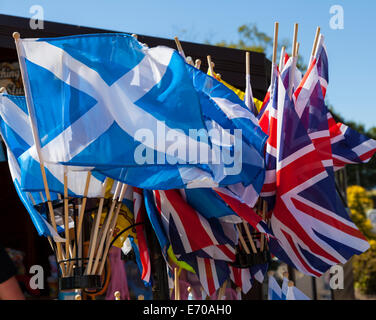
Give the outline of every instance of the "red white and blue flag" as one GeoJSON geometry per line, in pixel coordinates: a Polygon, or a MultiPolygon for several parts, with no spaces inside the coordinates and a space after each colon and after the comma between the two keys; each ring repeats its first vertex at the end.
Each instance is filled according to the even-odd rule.
{"type": "Polygon", "coordinates": [[[288,95],[288,91],[280,76],[278,86],[278,96],[276,174],[276,202],[271,219],[271,228],[276,239],[270,238],[270,251],[283,261],[293,266],[304,273],[315,276],[320,276],[334,264],[345,263],[352,255],[362,253],[369,248],[368,242],[350,219],[336,191],[333,177],[329,175],[315,146],[312,142],[303,123],[297,113],[293,101],[288,95]]]}
{"type": "Polygon", "coordinates": [[[146,215],[142,189],[134,187],[133,190],[133,201],[134,207],[133,209],[135,222],[135,226],[138,243],[140,258],[142,269],[141,279],[147,283],[150,283],[151,271],[151,266],[150,257],[147,245],[145,233],[144,229],[145,213],[146,215]]]}
{"type": "Polygon", "coordinates": [[[185,257],[193,253],[197,254],[203,254],[204,257],[208,257],[212,253],[216,257],[221,253],[210,247],[223,245],[224,255],[229,256],[231,260],[234,255],[226,245],[234,246],[235,244],[231,239],[227,237],[224,231],[219,219],[213,218],[209,220],[205,218],[198,212],[191,207],[183,198],[179,190],[153,190],[156,208],[159,214],[166,234],[168,235],[173,251],[177,258],[185,260],[185,257]],[[206,251],[201,250],[206,249],[206,251]]]}

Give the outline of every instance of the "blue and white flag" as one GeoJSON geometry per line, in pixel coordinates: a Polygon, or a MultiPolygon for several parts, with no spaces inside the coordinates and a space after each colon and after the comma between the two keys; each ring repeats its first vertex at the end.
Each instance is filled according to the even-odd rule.
{"type": "Polygon", "coordinates": [[[282,300],[282,290],[275,278],[271,275],[269,275],[268,282],[268,300],[282,300]]]}
{"type": "MultiPolygon", "coordinates": [[[[7,148],[8,163],[12,179],[18,195],[29,214],[33,223],[34,224],[39,235],[52,236],[55,241],[64,241],[54,230],[50,224],[46,220],[34,207],[34,205],[43,202],[45,198],[45,194],[42,192],[23,192],[20,185],[21,175],[19,164],[16,159],[18,155],[25,151],[25,148],[28,148],[27,141],[29,141],[27,135],[27,129],[24,131],[19,128],[18,124],[26,119],[23,117],[17,117],[25,111],[21,109],[25,107],[23,98],[21,97],[10,96],[6,94],[0,94],[0,132],[5,144],[7,148]],[[20,113],[16,112],[20,109],[20,113]]],[[[53,200],[57,199],[56,194],[51,193],[51,199],[53,200]]]]}
{"type": "MultiPolygon", "coordinates": [[[[46,162],[66,164],[74,166],[94,167],[108,176],[141,188],[168,189],[174,188],[222,186],[241,182],[246,186],[263,177],[264,165],[262,152],[265,136],[258,134],[254,127],[243,126],[250,123],[249,111],[239,99],[234,102],[224,97],[226,90],[217,97],[204,93],[202,86],[208,81],[198,82],[193,79],[192,69],[176,51],[165,47],[146,48],[129,35],[121,34],[100,34],[44,39],[29,39],[19,40],[20,61],[25,71],[26,90],[29,92],[41,143],[43,157],[46,162]],[[238,172],[229,174],[226,158],[232,152],[240,161],[242,166],[238,172]],[[236,141],[236,132],[229,134],[229,130],[242,129],[247,141],[236,141]],[[218,110],[217,115],[208,118],[208,111],[218,110]],[[211,129],[217,129],[218,136],[211,136],[211,129]],[[243,147],[239,153],[235,147],[243,147]]],[[[27,152],[33,157],[37,151],[33,148],[27,152]]]]}
{"type": "MultiPolygon", "coordinates": [[[[29,150],[34,148],[34,144],[25,97],[21,96],[14,96],[6,94],[2,94],[0,103],[3,135],[7,137],[8,141],[8,146],[11,150],[18,167],[17,171],[19,176],[18,183],[23,191],[34,192],[43,192],[44,188],[38,155],[30,156],[29,150]]],[[[77,197],[82,196],[85,188],[87,172],[82,171],[82,168],[65,168],[61,165],[45,162],[47,180],[50,191],[57,193],[64,194],[64,170],[66,170],[68,179],[68,195],[77,197]]],[[[100,196],[102,188],[102,183],[106,177],[95,172],[91,178],[88,193],[88,197],[95,197],[100,196]]],[[[37,199],[41,197],[34,197],[37,204],[37,199]]],[[[56,199],[57,195],[51,195],[56,199]]]]}
{"type": "Polygon", "coordinates": [[[310,298],[306,296],[303,292],[294,286],[288,286],[287,290],[286,299],[287,300],[311,300],[310,298]]]}

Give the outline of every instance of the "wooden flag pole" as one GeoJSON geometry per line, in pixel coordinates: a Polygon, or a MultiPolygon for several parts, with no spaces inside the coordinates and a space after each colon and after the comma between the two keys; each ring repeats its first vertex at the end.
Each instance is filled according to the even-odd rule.
{"type": "Polygon", "coordinates": [[[70,254],[72,254],[70,246],[69,229],[69,218],[68,197],[68,184],[67,169],[68,168],[64,167],[64,218],[65,240],[65,250],[67,263],[66,266],[68,272],[70,266],[70,262],[68,260],[70,256],[70,254]]]}
{"type": "Polygon", "coordinates": [[[109,179],[107,178],[106,178],[103,186],[101,192],[101,198],[100,198],[98,210],[96,215],[94,224],[93,229],[93,233],[90,239],[89,257],[88,264],[86,269],[85,274],[90,274],[93,261],[94,255],[97,245],[97,241],[99,229],[99,226],[102,214],[103,208],[103,206],[105,198],[104,198],[107,185],[109,179]]]}
{"type": "Polygon", "coordinates": [[[198,69],[200,69],[201,64],[201,60],[200,59],[196,59],[195,63],[195,67],[198,69]]]}
{"type": "MultiPolygon", "coordinates": [[[[30,96],[30,89],[24,61],[21,57],[21,53],[22,49],[19,42],[20,40],[20,34],[17,32],[13,32],[13,37],[15,41],[22,79],[25,91],[25,97],[28,110],[29,116],[33,137],[34,142],[38,156],[39,160],[42,177],[45,191],[47,199],[47,203],[51,222],[53,228],[57,233],[57,227],[50,194],[44,165],[44,161],[42,155],[40,141],[36,121],[33,103],[30,96]]],[[[56,241],[56,246],[57,256],[58,260],[62,261],[63,259],[61,243],[56,241]]],[[[65,276],[65,272],[64,267],[60,266],[63,277],[65,276]]]]}
{"type": "Polygon", "coordinates": [[[113,197],[110,209],[107,215],[106,221],[103,223],[101,235],[100,237],[100,241],[96,255],[95,261],[91,271],[91,274],[95,274],[95,272],[98,266],[100,258],[101,257],[104,244],[110,225],[117,200],[122,183],[118,182],[117,183],[117,184],[113,197]]]}
{"type": "Polygon", "coordinates": [[[107,255],[110,248],[111,242],[112,237],[115,229],[119,214],[122,206],[122,202],[125,196],[128,186],[127,184],[123,184],[120,196],[118,202],[116,211],[112,221],[111,226],[108,232],[106,246],[102,257],[101,266],[100,264],[98,275],[102,274],[104,267],[107,255]]]}
{"type": "Polygon", "coordinates": [[[321,30],[322,29],[318,26],[316,30],[315,36],[313,44],[310,58],[308,66],[309,67],[312,62],[313,59],[315,55],[316,49],[318,42],[319,37],[321,30]]]}
{"type": "Polygon", "coordinates": [[[243,224],[246,234],[251,246],[253,253],[255,254],[257,253],[257,249],[252,238],[252,236],[249,229],[248,224],[245,220],[243,220],[243,224]]]}
{"type": "Polygon", "coordinates": [[[250,254],[250,251],[243,237],[240,229],[238,225],[236,223],[236,227],[239,235],[239,239],[246,253],[246,254],[250,254]]]}
{"type": "Polygon", "coordinates": [[[177,36],[174,37],[174,38],[178,51],[182,57],[186,60],[186,57],[181,44],[177,36]]]}
{"type": "MultiPolygon", "coordinates": [[[[80,243],[81,239],[81,233],[84,215],[86,206],[88,190],[89,188],[91,175],[91,171],[88,171],[85,184],[85,187],[82,200],[79,216],[79,219],[77,229],[77,243],[80,243]]],[[[75,259],[77,254],[78,248],[76,247],[76,243],[74,243],[73,248],[72,259],[75,259]]],[[[72,271],[73,263],[72,265],[69,271],[72,271]]]]}
{"type": "Polygon", "coordinates": [[[271,97],[274,93],[274,84],[275,84],[273,80],[275,76],[276,68],[276,62],[277,52],[278,42],[279,24],[278,22],[275,22],[274,27],[273,47],[272,61],[271,72],[271,97]]]}
{"type": "Polygon", "coordinates": [[[296,57],[296,48],[298,32],[298,25],[299,24],[295,23],[294,28],[293,40],[292,51],[292,56],[295,57],[296,57]]]}
{"type": "Polygon", "coordinates": [[[209,55],[207,56],[208,68],[210,72],[210,74],[214,79],[215,77],[214,73],[213,64],[211,58],[211,56],[209,55]]]}
{"type": "Polygon", "coordinates": [[[138,40],[138,36],[139,35],[135,34],[130,35],[135,38],[137,40],[138,40]]]}
{"type": "Polygon", "coordinates": [[[174,269],[174,278],[175,294],[175,300],[180,300],[180,294],[179,277],[178,269],[176,266],[174,269]]]}
{"type": "Polygon", "coordinates": [[[295,23],[294,28],[293,38],[292,51],[293,64],[291,68],[291,72],[289,78],[289,91],[288,91],[290,99],[292,96],[293,84],[293,80],[295,76],[296,60],[297,54],[296,56],[297,43],[298,29],[298,25],[299,24],[295,23]]]}
{"type": "Polygon", "coordinates": [[[277,53],[278,41],[279,23],[277,22],[275,22],[274,31],[273,47],[272,64],[275,65],[276,63],[277,53]]]}

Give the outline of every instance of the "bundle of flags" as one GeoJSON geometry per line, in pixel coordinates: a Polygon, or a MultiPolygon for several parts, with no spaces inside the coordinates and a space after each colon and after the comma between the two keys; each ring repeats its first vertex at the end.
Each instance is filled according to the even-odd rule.
{"type": "MultiPolygon", "coordinates": [[[[253,98],[250,78],[246,77],[246,93],[242,92],[224,81],[216,74],[207,74],[187,63],[182,55],[169,47],[150,47],[125,34],[96,34],[44,39],[20,39],[16,41],[27,97],[17,97],[2,93],[0,97],[0,129],[7,148],[9,166],[15,186],[39,233],[61,242],[66,241],[59,235],[64,229],[64,224],[55,230],[36,209],[35,204],[46,202],[46,180],[52,200],[59,200],[66,191],[71,198],[101,198],[105,181],[109,179],[129,185],[128,196],[121,200],[133,213],[137,239],[131,239],[143,280],[150,286],[151,264],[144,227],[145,219],[149,220],[157,236],[166,263],[195,273],[207,295],[213,295],[229,279],[245,294],[251,289],[255,280],[262,283],[268,267],[267,262],[245,267],[234,265],[238,251],[247,251],[239,224],[249,231],[261,233],[273,255],[306,274],[320,276],[334,264],[346,262],[352,255],[363,253],[370,245],[351,220],[336,190],[334,172],[347,164],[367,162],[376,151],[376,142],[335,121],[324,103],[328,84],[328,59],[322,35],[319,40],[316,52],[305,75],[296,69],[296,58],[285,55],[279,68],[273,64],[271,84],[263,103],[253,98]],[[255,208],[257,201],[267,203],[267,218],[255,208]]],[[[269,277],[270,298],[299,297],[298,289],[280,289],[274,278],[269,277]]],[[[249,237],[249,242],[261,251],[261,242],[249,237]]]]}
{"type": "Polygon", "coordinates": [[[355,254],[360,254],[369,248],[368,242],[352,221],[336,190],[334,172],[345,164],[367,162],[376,151],[376,141],[367,138],[341,124],[335,124],[324,102],[328,80],[328,61],[322,34],[317,49],[308,70],[298,85],[290,80],[295,66],[291,57],[282,70],[275,70],[269,96],[259,117],[260,125],[269,136],[266,148],[266,180],[261,194],[268,203],[270,211],[270,225],[274,237],[270,237],[269,247],[271,252],[281,260],[306,274],[319,277],[334,264],[344,263],[355,254]],[[342,159],[341,163],[334,159],[342,159]]]}

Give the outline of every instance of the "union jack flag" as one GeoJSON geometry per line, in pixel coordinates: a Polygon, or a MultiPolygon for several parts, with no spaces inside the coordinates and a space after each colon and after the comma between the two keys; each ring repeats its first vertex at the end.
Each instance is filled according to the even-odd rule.
{"type": "Polygon", "coordinates": [[[145,221],[145,207],[143,197],[143,193],[142,189],[137,188],[133,186],[133,191],[134,217],[136,226],[135,226],[138,243],[141,264],[142,266],[142,273],[141,278],[145,283],[150,283],[151,270],[151,266],[150,257],[147,245],[143,222],[145,221]]]}
{"type": "Polygon", "coordinates": [[[272,253],[280,259],[306,274],[320,276],[332,265],[346,262],[352,255],[362,253],[369,248],[368,242],[350,219],[336,191],[333,178],[323,165],[319,154],[311,140],[303,123],[297,113],[293,101],[289,96],[281,76],[278,85],[278,96],[276,174],[276,202],[271,220],[271,228],[276,239],[270,238],[269,246],[272,253]]]}
{"type": "Polygon", "coordinates": [[[225,234],[222,226],[219,220],[214,218],[209,220],[206,219],[190,206],[182,197],[179,190],[153,190],[156,208],[160,216],[165,232],[170,240],[173,251],[177,258],[185,260],[185,256],[193,253],[198,254],[202,254],[207,258],[211,253],[216,256],[219,254],[217,250],[209,247],[224,245],[221,247],[225,252],[222,254],[228,256],[231,262],[233,254],[227,245],[236,245],[225,234]]]}
{"type": "Polygon", "coordinates": [[[364,163],[368,162],[376,151],[376,141],[369,138],[359,133],[342,123],[336,123],[326,106],[324,100],[329,82],[328,59],[323,37],[321,34],[316,55],[313,60],[308,71],[294,94],[296,110],[299,116],[305,123],[306,127],[313,142],[322,157],[323,164],[328,168],[334,166],[335,171],[341,169],[347,164],[364,163]]]}
{"type": "Polygon", "coordinates": [[[222,285],[224,281],[228,279],[230,275],[230,270],[228,264],[224,261],[207,258],[203,258],[195,256],[187,258],[186,262],[190,264],[195,271],[206,294],[210,296],[214,294],[222,285]]]}

